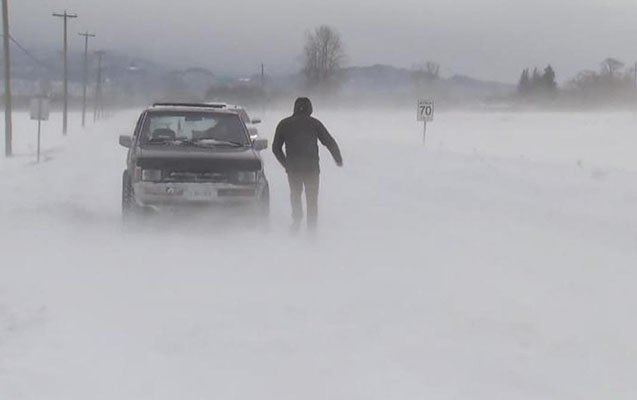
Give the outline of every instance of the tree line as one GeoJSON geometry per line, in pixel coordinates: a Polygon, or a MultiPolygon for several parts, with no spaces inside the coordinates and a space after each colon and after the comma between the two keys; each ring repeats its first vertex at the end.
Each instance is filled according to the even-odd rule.
{"type": "Polygon", "coordinates": [[[601,62],[598,70],[583,70],[559,87],[556,82],[556,73],[550,64],[542,72],[535,67],[532,71],[527,68],[522,71],[517,87],[517,97],[533,101],[550,98],[555,99],[559,97],[563,102],[572,103],[602,103],[607,104],[637,101],[637,65],[629,68],[620,60],[610,57],[601,62]]]}
{"type": "Polygon", "coordinates": [[[581,71],[576,77],[567,82],[565,86],[565,91],[577,97],[583,101],[595,101],[614,102],[637,101],[637,80],[636,65],[627,69],[623,62],[614,58],[607,58],[600,65],[598,71],[590,70],[581,71]]]}
{"type": "Polygon", "coordinates": [[[544,70],[542,74],[536,66],[531,73],[529,68],[523,69],[518,85],[518,94],[525,97],[530,96],[554,96],[557,90],[556,73],[550,64],[544,70]]]}

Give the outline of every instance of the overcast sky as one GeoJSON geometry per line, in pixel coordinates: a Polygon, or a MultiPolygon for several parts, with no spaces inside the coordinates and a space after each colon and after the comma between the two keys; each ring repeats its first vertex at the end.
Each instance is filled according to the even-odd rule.
{"type": "Polygon", "coordinates": [[[637,60],[637,0],[281,0],[219,0],[9,0],[12,34],[31,48],[61,46],[62,22],[50,16],[52,11],[68,10],[79,14],[79,18],[70,22],[70,42],[75,50],[82,50],[82,40],[76,33],[88,29],[98,35],[91,45],[101,48],[135,53],[176,67],[201,66],[223,73],[247,74],[257,70],[262,61],[271,73],[279,74],[297,70],[305,31],[320,24],[329,24],[341,33],[348,56],[348,65],[390,64],[406,67],[429,60],[440,62],[444,75],[459,73],[481,78],[512,82],[517,80],[523,67],[553,64],[562,82],[582,69],[595,69],[605,57],[612,56],[631,64],[637,60]]]}

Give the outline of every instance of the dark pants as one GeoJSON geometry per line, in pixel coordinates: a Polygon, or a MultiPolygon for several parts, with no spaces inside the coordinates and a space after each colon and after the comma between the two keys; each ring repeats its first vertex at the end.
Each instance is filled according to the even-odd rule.
{"type": "Polygon", "coordinates": [[[303,218],[302,192],[305,189],[307,208],[307,220],[308,226],[312,227],[316,226],[318,214],[318,205],[319,183],[320,182],[319,173],[309,172],[311,173],[288,173],[288,179],[290,187],[290,196],[292,208],[292,215],[294,223],[299,223],[303,218]]]}

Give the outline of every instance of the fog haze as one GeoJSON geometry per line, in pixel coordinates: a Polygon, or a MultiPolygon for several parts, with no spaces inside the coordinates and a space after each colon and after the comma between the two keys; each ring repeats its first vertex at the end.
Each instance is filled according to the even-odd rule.
{"type": "Polygon", "coordinates": [[[431,399],[440,400],[637,400],[637,290],[637,73],[637,0],[343,0],[295,1],[7,0],[10,6],[11,57],[0,95],[0,223],[0,400],[389,400],[431,399]],[[298,177],[310,191],[310,218],[315,210],[312,194],[319,194],[317,225],[297,211],[298,177]],[[62,21],[50,14],[66,10],[80,17],[69,21],[70,56],[62,60],[62,21]],[[298,96],[312,99],[314,121],[300,110],[288,119],[298,96]],[[86,54],[80,32],[96,33],[86,54]],[[334,149],[332,136],[343,156],[334,158],[316,139],[334,149]],[[264,62],[267,76],[255,75],[264,62]]]}
{"type": "MultiPolygon", "coordinates": [[[[286,0],[229,2],[216,2],[196,0],[175,2],[147,1],[28,0],[10,2],[13,36],[32,47],[60,47],[62,22],[50,16],[51,12],[67,9],[81,17],[70,22],[70,33],[89,30],[99,34],[93,46],[112,50],[131,52],[177,67],[202,66],[220,73],[247,74],[254,72],[263,61],[274,74],[294,72],[300,68],[299,56],[305,31],[321,24],[329,24],[341,32],[346,48],[348,65],[389,64],[406,67],[433,59],[442,65],[443,74],[465,74],[481,78],[511,82],[516,81],[523,66],[552,64],[559,73],[558,80],[566,80],[583,68],[595,69],[603,58],[613,56],[630,63],[637,57],[634,48],[634,39],[637,35],[637,2],[626,0],[603,1],[599,0],[536,1],[508,0],[433,0],[425,3],[413,0],[384,1],[372,0],[363,2],[327,0],[319,2],[303,2],[286,0]]],[[[81,39],[71,37],[71,45],[80,51],[81,39]]]]}

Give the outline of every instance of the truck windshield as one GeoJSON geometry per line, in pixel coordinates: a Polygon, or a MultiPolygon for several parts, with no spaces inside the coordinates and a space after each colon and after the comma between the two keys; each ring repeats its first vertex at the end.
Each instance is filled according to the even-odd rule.
{"type": "Polygon", "coordinates": [[[146,120],[142,129],[142,143],[155,143],[181,141],[186,142],[203,142],[220,144],[227,143],[232,144],[249,145],[249,140],[244,125],[238,115],[206,112],[173,112],[163,111],[150,113],[146,120]]]}

